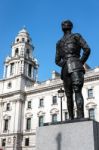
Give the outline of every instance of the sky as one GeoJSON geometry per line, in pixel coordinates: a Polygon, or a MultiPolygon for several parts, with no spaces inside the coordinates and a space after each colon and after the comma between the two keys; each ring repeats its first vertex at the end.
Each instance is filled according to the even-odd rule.
{"type": "Polygon", "coordinates": [[[61,38],[63,34],[61,28],[61,22],[68,19],[72,21],[74,25],[73,32],[78,33],[80,33],[86,40],[91,49],[91,54],[87,62],[92,68],[99,66],[99,32],[99,0],[0,0],[0,79],[2,79],[3,75],[4,61],[7,56],[11,55],[11,44],[14,40],[20,30],[25,26],[30,34],[31,38],[32,38],[32,42],[35,48],[33,53],[33,57],[37,58],[39,65],[38,76],[38,80],[41,81],[47,80],[51,78],[51,74],[53,70],[60,72],[60,68],[55,64],[55,59],[56,45],[57,41],[61,38]]]}

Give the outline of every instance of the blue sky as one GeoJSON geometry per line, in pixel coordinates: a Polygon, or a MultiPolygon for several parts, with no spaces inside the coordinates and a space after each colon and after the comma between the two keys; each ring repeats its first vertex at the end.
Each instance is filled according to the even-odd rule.
{"type": "Polygon", "coordinates": [[[0,58],[0,78],[2,78],[3,72],[3,63],[6,57],[7,56],[11,54],[11,44],[14,40],[15,37],[19,31],[25,25],[30,34],[30,35],[32,39],[34,47],[35,45],[34,55],[38,60],[40,65],[39,70],[39,81],[46,80],[50,78],[51,78],[51,73],[53,70],[60,71],[59,67],[55,65],[55,59],[56,43],[62,36],[61,26],[61,22],[66,19],[71,19],[74,24],[73,32],[77,32],[81,33],[88,43],[91,49],[91,53],[90,57],[87,62],[92,68],[99,66],[99,49],[99,16],[98,18],[99,12],[99,1],[97,0],[1,0],[0,3],[0,58]]]}

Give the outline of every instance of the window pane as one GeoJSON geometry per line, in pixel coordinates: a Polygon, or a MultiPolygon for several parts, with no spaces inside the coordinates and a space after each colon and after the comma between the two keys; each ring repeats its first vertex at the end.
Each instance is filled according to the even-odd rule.
{"type": "Polygon", "coordinates": [[[68,114],[69,113],[65,112],[65,120],[69,119],[68,118],[68,114]]]}
{"type": "Polygon", "coordinates": [[[29,138],[26,138],[25,141],[25,146],[29,146],[29,138]]]}
{"type": "Polygon", "coordinates": [[[4,125],[4,131],[7,131],[8,129],[8,119],[6,119],[4,125]]]}
{"type": "Polygon", "coordinates": [[[28,108],[31,108],[31,101],[28,101],[28,108]]]}
{"type": "Polygon", "coordinates": [[[45,117],[41,116],[39,118],[39,126],[43,126],[44,122],[44,118],[45,117]]]}
{"type": "Polygon", "coordinates": [[[28,38],[27,40],[28,44],[30,41],[28,38]]]}
{"type": "Polygon", "coordinates": [[[6,110],[10,110],[10,103],[7,103],[7,107],[6,110]]]}
{"type": "Polygon", "coordinates": [[[44,99],[40,99],[40,104],[39,102],[40,107],[44,106],[44,99]]]}
{"type": "Polygon", "coordinates": [[[20,39],[17,39],[17,43],[19,40],[20,39]]]}
{"type": "Polygon", "coordinates": [[[15,51],[15,56],[17,56],[19,51],[17,47],[15,51]]]}
{"type": "Polygon", "coordinates": [[[6,66],[5,73],[5,77],[7,77],[8,70],[8,66],[6,66]]]}
{"type": "Polygon", "coordinates": [[[29,58],[30,52],[30,50],[28,48],[26,51],[27,58],[29,58]]]}
{"type": "Polygon", "coordinates": [[[57,121],[57,114],[53,114],[52,117],[52,123],[58,122],[57,121]]]}
{"type": "Polygon", "coordinates": [[[5,146],[6,144],[6,139],[2,139],[2,146],[5,146]]]}
{"type": "Polygon", "coordinates": [[[27,118],[27,122],[26,127],[27,130],[30,130],[31,126],[31,118],[27,118]]]}
{"type": "Polygon", "coordinates": [[[11,63],[10,70],[10,75],[13,75],[14,71],[14,63],[11,63]]]}
{"type": "Polygon", "coordinates": [[[31,77],[32,70],[32,66],[33,65],[29,64],[28,71],[28,76],[31,77]]]}
{"type": "Polygon", "coordinates": [[[94,109],[89,109],[89,118],[94,120],[95,118],[95,116],[94,109]]]}
{"type": "Polygon", "coordinates": [[[26,41],[24,40],[26,39],[22,38],[22,42],[26,41]]]}
{"type": "Polygon", "coordinates": [[[57,102],[57,96],[53,96],[53,104],[56,104],[57,102]]]}
{"type": "Polygon", "coordinates": [[[93,89],[88,89],[88,98],[92,98],[93,96],[93,89]]]}

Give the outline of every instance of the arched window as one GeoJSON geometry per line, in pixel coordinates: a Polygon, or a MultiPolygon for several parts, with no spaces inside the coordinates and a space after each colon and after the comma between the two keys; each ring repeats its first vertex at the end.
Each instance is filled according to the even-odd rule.
{"type": "Polygon", "coordinates": [[[52,114],[52,123],[56,123],[57,121],[57,114],[52,114]]]}
{"type": "Polygon", "coordinates": [[[27,43],[31,42],[29,41],[31,40],[27,39],[27,43]]]}
{"type": "Polygon", "coordinates": [[[89,88],[91,89],[88,89],[88,98],[93,98],[93,88],[89,88]]]}
{"type": "Polygon", "coordinates": [[[19,42],[19,38],[18,37],[16,41],[19,42]]]}
{"type": "Polygon", "coordinates": [[[7,86],[9,87],[7,88],[11,88],[12,85],[10,81],[7,86]]]}
{"type": "Polygon", "coordinates": [[[25,138],[25,146],[29,146],[29,138],[25,138]]]}
{"type": "Polygon", "coordinates": [[[5,147],[6,145],[6,139],[4,139],[6,138],[2,139],[2,147],[5,147]]]}
{"type": "Polygon", "coordinates": [[[18,56],[19,50],[17,47],[15,50],[15,56],[18,56]]]}
{"type": "Polygon", "coordinates": [[[30,130],[31,128],[31,118],[27,118],[26,121],[26,130],[30,130]]]}
{"type": "Polygon", "coordinates": [[[25,38],[22,38],[22,42],[25,42],[25,38]]]}
{"type": "Polygon", "coordinates": [[[89,118],[93,120],[95,119],[95,113],[94,108],[90,108],[92,109],[89,109],[89,118]]]}
{"type": "Polygon", "coordinates": [[[33,65],[29,64],[28,69],[28,76],[31,77],[32,75],[32,66],[33,65]]]}
{"type": "Polygon", "coordinates": [[[13,75],[14,73],[14,63],[11,63],[10,68],[10,75],[13,75]]]}
{"type": "Polygon", "coordinates": [[[8,70],[8,66],[5,66],[5,79],[7,76],[8,70]]]}
{"type": "Polygon", "coordinates": [[[43,126],[44,124],[44,116],[39,116],[39,126],[43,126]]]}
{"type": "Polygon", "coordinates": [[[44,99],[42,97],[39,101],[39,107],[44,107],[44,99]]]}
{"type": "Polygon", "coordinates": [[[52,104],[55,105],[57,104],[57,96],[53,96],[52,99],[52,104]]]}
{"type": "Polygon", "coordinates": [[[27,58],[29,58],[30,52],[29,48],[28,50],[27,48],[26,53],[27,58]]]}
{"type": "Polygon", "coordinates": [[[69,119],[68,118],[68,112],[65,112],[64,115],[65,120],[69,119]]]}

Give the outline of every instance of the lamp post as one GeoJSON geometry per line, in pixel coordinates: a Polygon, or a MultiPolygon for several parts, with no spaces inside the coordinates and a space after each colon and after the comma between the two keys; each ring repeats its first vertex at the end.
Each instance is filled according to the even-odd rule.
{"type": "Polygon", "coordinates": [[[13,150],[15,150],[15,149],[16,143],[15,145],[16,141],[16,136],[14,136],[13,139],[13,150]]]}
{"type": "Polygon", "coordinates": [[[61,123],[62,121],[62,99],[64,96],[64,91],[61,87],[58,91],[58,97],[60,98],[61,102],[61,123]]]}

